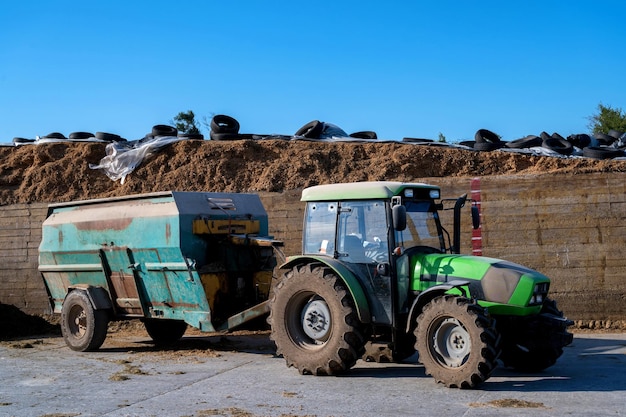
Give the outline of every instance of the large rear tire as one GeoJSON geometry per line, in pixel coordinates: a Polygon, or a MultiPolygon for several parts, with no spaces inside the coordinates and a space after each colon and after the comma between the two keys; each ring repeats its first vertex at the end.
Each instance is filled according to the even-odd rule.
{"type": "Polygon", "coordinates": [[[301,374],[332,375],[344,372],[351,368],[364,351],[364,339],[354,303],[344,283],[331,269],[320,264],[298,265],[286,273],[273,289],[270,305],[270,314],[268,321],[271,326],[271,339],[275,342],[278,354],[285,358],[287,366],[297,368],[301,374]]]}
{"type": "Polygon", "coordinates": [[[74,290],[68,294],[63,303],[61,314],[61,329],[64,340],[70,349],[77,351],[90,351],[97,350],[103,343],[106,337],[108,325],[108,315],[107,311],[94,309],[89,298],[85,292],[80,290],[74,290]]]}
{"type": "Polygon", "coordinates": [[[484,309],[463,297],[445,295],[435,298],[425,306],[417,320],[416,337],[416,349],[419,355],[419,361],[424,365],[426,374],[433,376],[437,382],[453,388],[474,388],[489,378],[497,364],[498,352],[498,339],[493,320],[487,315],[484,309]]]}

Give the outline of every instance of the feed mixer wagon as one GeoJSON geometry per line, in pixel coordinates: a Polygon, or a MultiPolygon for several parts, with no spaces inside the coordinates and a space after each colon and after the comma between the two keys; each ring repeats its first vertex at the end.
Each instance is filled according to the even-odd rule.
{"type": "Polygon", "coordinates": [[[172,191],[111,198],[51,204],[43,227],[39,258],[39,266],[54,313],[60,313],[63,337],[70,348],[77,351],[96,350],[104,343],[109,321],[140,318],[152,339],[159,344],[174,341],[183,336],[188,325],[207,332],[234,328],[248,321],[265,315],[268,311],[267,301],[277,254],[282,243],[268,236],[268,218],[259,196],[252,194],[172,191]]]}

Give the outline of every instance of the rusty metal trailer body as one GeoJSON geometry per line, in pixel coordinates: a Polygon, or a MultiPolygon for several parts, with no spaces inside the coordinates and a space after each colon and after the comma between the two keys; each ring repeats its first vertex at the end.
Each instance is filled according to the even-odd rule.
{"type": "MultiPolygon", "coordinates": [[[[149,333],[155,333],[157,339],[170,340],[182,336],[179,331],[158,330],[167,320],[177,322],[176,330],[184,323],[204,331],[228,329],[266,313],[273,268],[276,264],[274,248],[282,244],[269,236],[267,214],[257,194],[178,192],[172,191],[111,198],[52,204],[43,225],[42,240],[39,249],[39,268],[49,294],[53,313],[61,313],[63,333],[90,333],[89,326],[94,317],[107,321],[138,318],[143,320],[149,333]],[[83,295],[81,303],[74,302],[68,305],[69,295],[77,291],[83,295]]],[[[77,343],[75,347],[66,339],[74,350],[93,350],[98,343],[77,343]]]]}

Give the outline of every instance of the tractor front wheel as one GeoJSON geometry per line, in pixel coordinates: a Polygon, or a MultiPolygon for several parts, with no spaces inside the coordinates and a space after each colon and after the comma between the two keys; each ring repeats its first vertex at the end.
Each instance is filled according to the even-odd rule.
{"type": "Polygon", "coordinates": [[[331,269],[320,264],[298,265],[285,274],[279,282],[275,285],[270,302],[270,314],[268,321],[271,326],[271,339],[275,342],[278,354],[285,358],[287,365],[297,368],[301,374],[332,375],[346,371],[353,366],[364,351],[364,339],[354,303],[343,281],[333,273],[331,269]]]}
{"type": "Polygon", "coordinates": [[[434,299],[426,305],[417,320],[417,326],[415,330],[416,340],[416,349],[419,355],[419,361],[424,365],[426,374],[433,376],[437,382],[444,384],[448,387],[465,388],[474,388],[489,378],[497,364],[498,352],[498,340],[493,321],[481,307],[462,297],[445,295],[434,299]]]}

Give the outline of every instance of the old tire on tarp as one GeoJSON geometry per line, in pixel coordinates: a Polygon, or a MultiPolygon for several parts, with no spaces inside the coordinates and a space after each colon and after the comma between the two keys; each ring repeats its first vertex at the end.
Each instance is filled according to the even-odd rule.
{"type": "Polygon", "coordinates": [[[501,140],[499,136],[495,133],[487,129],[479,129],[475,134],[475,142],[478,143],[499,143],[501,140]]]}
{"type": "Polygon", "coordinates": [[[514,149],[518,149],[529,148],[539,146],[543,143],[541,138],[535,135],[529,135],[525,137],[504,143],[506,147],[514,149]]]}
{"type": "Polygon", "coordinates": [[[350,134],[349,133],[349,137],[363,139],[377,139],[377,135],[376,132],[372,131],[361,131],[357,132],[354,132],[350,134]]]}
{"type": "Polygon", "coordinates": [[[234,140],[238,140],[242,138],[240,134],[236,133],[218,133],[211,131],[209,135],[211,140],[222,141],[234,140]]]}
{"type": "Polygon", "coordinates": [[[86,292],[81,290],[73,290],[66,297],[63,303],[61,313],[61,329],[64,340],[70,349],[77,351],[90,351],[97,350],[103,343],[106,337],[108,325],[108,312],[105,310],[95,310],[86,292]]]}
{"type": "Polygon", "coordinates": [[[328,375],[338,374],[349,370],[363,354],[365,342],[361,324],[358,318],[355,305],[348,290],[342,280],[329,268],[324,265],[315,263],[295,266],[283,275],[273,289],[270,299],[270,315],[267,320],[271,327],[271,338],[276,344],[277,354],[283,356],[288,367],[294,366],[301,374],[328,375]]]}
{"type": "Polygon", "coordinates": [[[295,136],[301,136],[307,138],[311,138],[318,139],[320,136],[324,128],[324,123],[318,120],[314,120],[299,128],[295,134],[295,136]]]}
{"type": "Polygon", "coordinates": [[[593,135],[596,138],[598,145],[602,146],[603,145],[611,145],[617,139],[609,135],[602,133],[597,133],[593,135]]]}
{"type": "Polygon", "coordinates": [[[402,142],[411,143],[432,143],[435,141],[432,139],[422,138],[404,137],[403,136],[402,142]]]}
{"type": "Polygon", "coordinates": [[[567,137],[567,140],[571,143],[576,147],[582,149],[590,145],[591,143],[591,139],[589,135],[585,134],[574,134],[567,137]]]}
{"type": "Polygon", "coordinates": [[[416,349],[419,355],[419,361],[424,365],[426,374],[433,376],[437,382],[453,388],[474,388],[489,378],[496,366],[499,353],[498,339],[494,321],[487,315],[486,310],[466,298],[452,295],[444,295],[435,298],[425,306],[417,320],[416,335],[416,349]]]}
{"type": "Polygon", "coordinates": [[[234,118],[230,116],[224,115],[215,115],[212,119],[210,124],[211,132],[220,133],[225,133],[236,134],[239,132],[240,126],[239,122],[234,118]]]}
{"type": "Polygon", "coordinates": [[[31,139],[19,137],[15,137],[12,139],[12,143],[17,144],[31,143],[35,142],[35,139],[31,139]]]}
{"type": "Polygon", "coordinates": [[[610,147],[602,146],[591,146],[583,148],[583,156],[596,159],[611,159],[617,157],[621,157],[625,155],[624,150],[610,147]]]}
{"type": "Polygon", "coordinates": [[[147,332],[155,344],[168,344],[173,343],[181,339],[187,328],[187,324],[181,320],[157,319],[141,319],[147,332]]]}
{"type": "Polygon", "coordinates": [[[204,139],[204,135],[200,133],[179,133],[178,136],[179,138],[184,139],[195,139],[202,140],[204,139]]]}
{"type": "Polygon", "coordinates": [[[543,140],[541,145],[542,147],[553,151],[558,153],[562,155],[571,155],[573,151],[573,145],[565,139],[560,139],[552,137],[543,140]]]}
{"type": "Polygon", "coordinates": [[[473,146],[474,151],[475,150],[482,151],[491,151],[499,149],[503,147],[504,143],[500,142],[492,143],[494,142],[475,142],[473,146]]]}
{"type": "Polygon", "coordinates": [[[84,132],[78,131],[80,132],[73,132],[69,134],[69,139],[79,140],[88,139],[94,137],[94,135],[92,133],[88,132],[84,132]]]}
{"type": "Polygon", "coordinates": [[[116,134],[104,132],[96,132],[95,135],[96,138],[102,140],[111,142],[124,141],[126,139],[122,139],[121,136],[116,134]]]}
{"type": "Polygon", "coordinates": [[[43,137],[43,138],[52,139],[68,139],[62,133],[58,132],[52,132],[44,136],[43,137]]]}
{"type": "Polygon", "coordinates": [[[162,136],[172,136],[176,137],[178,133],[178,131],[175,127],[167,125],[156,125],[152,127],[151,134],[153,137],[162,136]]]}

